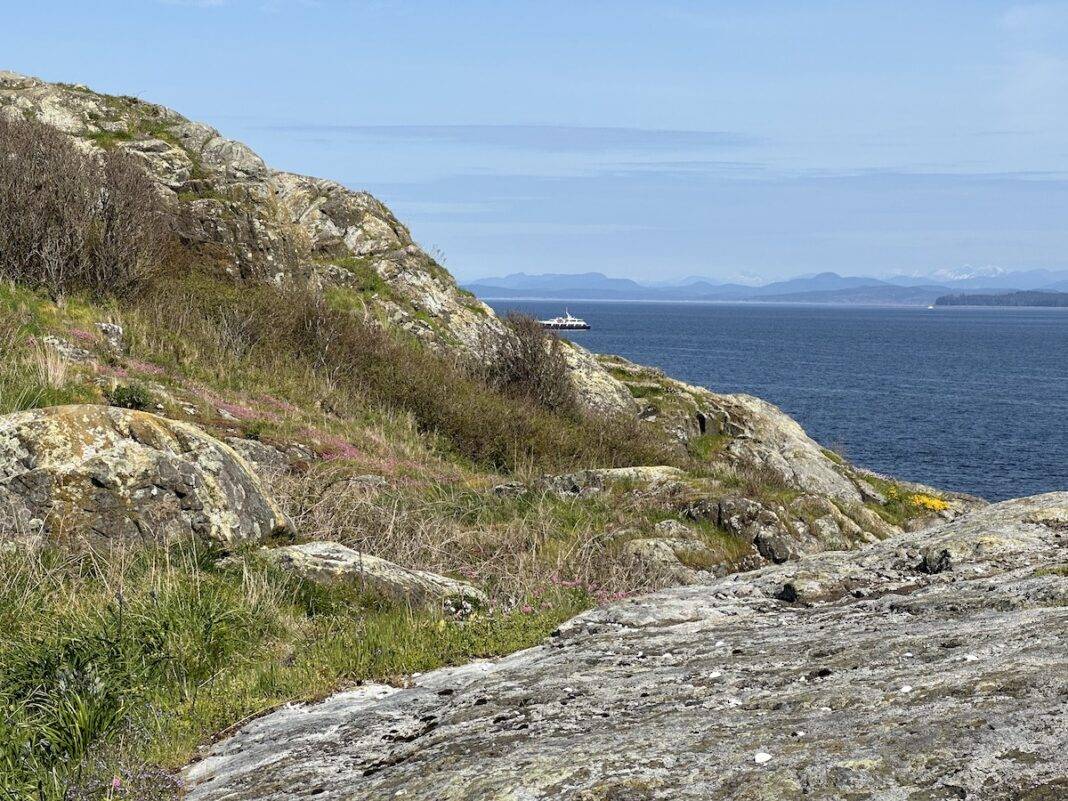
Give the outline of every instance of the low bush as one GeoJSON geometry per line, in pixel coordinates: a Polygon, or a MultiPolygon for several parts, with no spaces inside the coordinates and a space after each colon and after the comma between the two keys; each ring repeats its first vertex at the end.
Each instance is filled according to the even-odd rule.
{"type": "Polygon", "coordinates": [[[128,295],[135,291],[161,264],[171,227],[159,192],[132,155],[118,148],[94,155],[85,152],[68,136],[49,126],[32,121],[0,117],[0,276],[33,287],[41,287],[56,297],[83,290],[99,295],[128,295]]]}
{"type": "Polygon", "coordinates": [[[497,347],[490,368],[490,381],[507,394],[532,402],[554,412],[571,414],[576,411],[575,395],[563,349],[564,345],[555,334],[544,330],[536,320],[531,317],[514,312],[505,317],[506,335],[497,347]]]}
{"type": "Polygon", "coordinates": [[[143,385],[139,383],[131,383],[129,384],[118,384],[107,392],[108,405],[135,410],[146,410],[152,408],[155,401],[150,391],[143,385]]]}

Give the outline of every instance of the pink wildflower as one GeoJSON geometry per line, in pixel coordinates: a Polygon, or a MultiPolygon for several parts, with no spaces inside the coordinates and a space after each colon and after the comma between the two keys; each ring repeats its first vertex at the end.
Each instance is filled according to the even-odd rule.
{"type": "Polygon", "coordinates": [[[534,607],[528,604],[521,607],[521,611],[525,614],[530,614],[534,612],[534,607]]]}
{"type": "Polygon", "coordinates": [[[157,365],[137,360],[131,359],[126,361],[128,368],[135,371],[153,375],[161,375],[167,371],[157,365]]]}
{"type": "Polygon", "coordinates": [[[86,330],[75,328],[73,328],[68,331],[74,339],[86,343],[96,343],[96,338],[94,334],[86,330]]]}

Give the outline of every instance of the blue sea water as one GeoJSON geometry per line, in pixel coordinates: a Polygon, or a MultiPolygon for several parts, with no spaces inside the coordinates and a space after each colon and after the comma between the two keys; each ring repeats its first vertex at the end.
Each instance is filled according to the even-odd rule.
{"type": "MultiPolygon", "coordinates": [[[[619,354],[636,362],[657,366],[674,377],[721,392],[747,392],[771,401],[793,416],[821,444],[841,450],[850,460],[874,470],[994,500],[1068,488],[1068,309],[892,308],[742,304],[604,302],[578,301],[567,304],[571,312],[593,325],[589,332],[566,332],[569,338],[595,352],[619,354]]],[[[542,318],[563,314],[563,302],[488,300],[499,314],[513,309],[542,318]]]]}

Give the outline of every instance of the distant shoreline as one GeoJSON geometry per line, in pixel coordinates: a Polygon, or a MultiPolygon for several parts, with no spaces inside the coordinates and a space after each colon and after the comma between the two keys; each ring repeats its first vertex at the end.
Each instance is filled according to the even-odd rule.
{"type": "Polygon", "coordinates": [[[999,294],[980,293],[970,294],[965,293],[941,296],[937,298],[934,305],[940,307],[955,307],[959,306],[974,307],[1021,308],[1068,308],[1068,292],[1021,291],[999,294]]]}

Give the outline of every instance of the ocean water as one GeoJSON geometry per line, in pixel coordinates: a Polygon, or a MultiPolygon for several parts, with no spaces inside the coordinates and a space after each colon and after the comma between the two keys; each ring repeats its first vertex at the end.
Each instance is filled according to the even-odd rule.
{"type": "MultiPolygon", "coordinates": [[[[747,392],[773,402],[793,416],[821,444],[841,450],[850,460],[876,471],[996,500],[1068,488],[1068,309],[874,308],[787,305],[607,302],[580,301],[567,304],[571,312],[592,324],[591,332],[567,332],[568,337],[595,352],[616,353],[634,361],[659,367],[674,377],[721,392],[747,392]]],[[[563,302],[489,300],[499,314],[513,309],[542,318],[563,314],[563,302]]]]}

